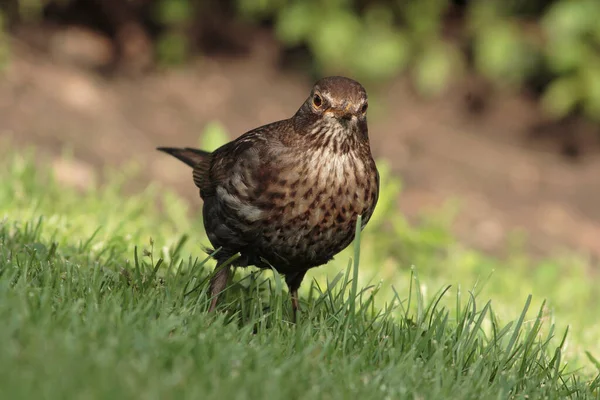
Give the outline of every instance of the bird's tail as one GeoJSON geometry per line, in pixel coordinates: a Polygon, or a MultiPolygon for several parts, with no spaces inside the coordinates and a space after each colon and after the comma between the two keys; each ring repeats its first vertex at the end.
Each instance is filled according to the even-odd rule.
{"type": "Polygon", "coordinates": [[[164,152],[173,156],[190,166],[194,167],[209,157],[211,153],[206,151],[192,148],[180,148],[162,147],[158,147],[157,150],[164,152]]]}

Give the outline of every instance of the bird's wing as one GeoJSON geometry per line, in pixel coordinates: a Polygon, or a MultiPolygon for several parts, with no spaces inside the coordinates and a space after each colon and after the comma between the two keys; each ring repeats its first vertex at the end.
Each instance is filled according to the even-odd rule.
{"type": "Polygon", "coordinates": [[[216,195],[219,186],[231,194],[236,195],[242,200],[251,203],[257,199],[265,190],[277,168],[276,161],[270,156],[269,147],[278,142],[277,137],[290,127],[284,121],[280,121],[248,131],[235,140],[224,145],[213,152],[209,160],[198,164],[194,169],[194,181],[201,190],[202,197],[216,195]]]}
{"type": "Polygon", "coordinates": [[[251,131],[214,151],[211,156],[210,165],[199,165],[194,169],[195,180],[200,189],[204,204],[203,210],[205,226],[211,242],[215,247],[227,247],[230,252],[253,247],[255,242],[261,235],[269,207],[260,199],[278,173],[277,161],[269,150],[273,145],[277,146],[278,140],[274,135],[281,131],[271,124],[251,131]]]}

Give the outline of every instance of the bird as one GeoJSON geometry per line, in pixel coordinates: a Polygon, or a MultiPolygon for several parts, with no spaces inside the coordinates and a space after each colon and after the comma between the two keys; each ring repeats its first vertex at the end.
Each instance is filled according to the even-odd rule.
{"type": "Polygon", "coordinates": [[[218,250],[214,256],[217,263],[209,285],[211,300],[208,312],[216,310],[220,293],[225,289],[232,267],[226,262],[234,256],[238,256],[234,266],[241,267],[253,266],[263,269],[274,269],[284,276],[291,299],[294,324],[299,310],[298,290],[308,270],[325,264],[354,240],[357,218],[361,216],[361,230],[370,221],[379,197],[380,178],[370,147],[367,122],[368,99],[366,90],[358,81],[342,76],[328,76],[317,81],[304,102],[291,118],[270,123],[251,130],[211,152],[189,147],[157,147],[158,150],[173,156],[191,167],[193,180],[203,201],[203,224],[211,245],[218,250]]]}

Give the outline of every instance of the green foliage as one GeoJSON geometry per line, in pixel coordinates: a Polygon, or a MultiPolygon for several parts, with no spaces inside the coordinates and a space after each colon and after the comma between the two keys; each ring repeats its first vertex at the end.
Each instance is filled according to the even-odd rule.
{"type": "Polygon", "coordinates": [[[156,3],[154,17],[156,21],[166,25],[180,25],[188,23],[192,14],[191,15],[192,8],[191,4],[186,0],[161,0],[156,3]]]}
{"type": "Polygon", "coordinates": [[[600,3],[593,0],[581,0],[577,1],[563,1],[554,4],[542,20],[542,26],[547,37],[548,44],[544,49],[544,56],[551,70],[557,77],[549,86],[543,99],[543,104],[548,112],[557,117],[561,117],[571,112],[577,107],[581,107],[588,116],[600,120],[600,54],[598,50],[600,46],[600,25],[597,21],[600,17],[600,3]]]}
{"type": "Polygon", "coordinates": [[[385,81],[412,66],[416,74],[418,86],[424,94],[437,94],[443,89],[449,80],[451,73],[458,65],[453,49],[438,40],[440,16],[446,6],[444,1],[409,1],[405,9],[397,10],[388,1],[370,5],[359,13],[355,1],[336,1],[324,3],[316,0],[284,2],[253,2],[241,0],[237,3],[243,15],[263,19],[268,16],[274,19],[276,33],[285,46],[307,45],[321,74],[345,74],[354,76],[360,79],[385,81]],[[406,26],[396,24],[397,18],[404,18],[406,26]]]}
{"type": "MultiPolygon", "coordinates": [[[[573,372],[572,342],[581,343],[553,323],[547,304],[525,295],[529,279],[511,271],[509,285],[518,286],[521,294],[486,302],[476,284],[470,293],[448,288],[448,282],[466,282],[463,263],[491,263],[481,256],[440,258],[435,253],[421,259],[442,260],[455,277],[440,285],[431,278],[445,272],[431,271],[425,262],[420,266],[421,276],[407,267],[397,272],[402,281],[395,293],[381,286],[365,287],[364,274],[386,275],[386,262],[372,263],[375,257],[389,257],[386,246],[397,246],[399,237],[377,249],[376,244],[392,235],[380,230],[401,218],[390,201],[400,187],[383,166],[383,207],[355,244],[303,288],[301,317],[297,327],[290,324],[291,309],[281,279],[269,273],[241,272],[230,284],[217,314],[207,314],[209,262],[197,244],[205,242],[199,219],[189,217],[184,201],[156,187],[126,198],[119,192],[131,176],[126,173],[111,176],[106,187],[94,187],[83,193],[60,185],[33,163],[34,154],[2,157],[0,196],[0,284],[0,387],[5,398],[299,398],[425,398],[429,399],[534,398],[597,398],[600,381],[596,373],[573,372]],[[428,294],[426,282],[441,289],[428,294]]],[[[595,286],[593,282],[577,281],[578,286],[566,294],[570,309],[562,317],[571,321],[574,313],[585,315],[589,327],[598,322],[588,317],[597,313],[597,301],[580,306],[581,292],[595,286]]],[[[430,229],[404,227],[394,229],[415,240],[413,252],[432,253],[430,245],[445,242],[450,253],[452,244],[440,236],[423,234],[430,229]]],[[[554,261],[548,273],[531,277],[551,289],[562,274],[554,261]]],[[[514,261],[501,263],[505,268],[520,269],[514,261]]],[[[588,354],[593,366],[597,352],[597,346],[588,354]]],[[[592,335],[586,344],[598,346],[592,335]]],[[[552,302],[561,302],[551,291],[552,302]]]]}
{"type": "Polygon", "coordinates": [[[159,0],[155,2],[153,16],[154,21],[164,27],[165,29],[158,38],[156,44],[156,52],[159,61],[166,65],[178,65],[183,63],[187,58],[189,54],[189,45],[190,37],[186,33],[186,29],[190,26],[193,13],[193,4],[188,0],[159,0]]]}
{"type": "MultiPolygon", "coordinates": [[[[320,0],[242,0],[195,2],[188,0],[151,0],[143,7],[134,2],[126,6],[137,22],[156,33],[154,45],[158,62],[167,65],[178,65],[189,59],[204,24],[213,17],[224,21],[224,17],[270,25],[284,48],[306,46],[312,58],[311,72],[318,74],[345,74],[367,81],[383,83],[400,74],[407,73],[422,96],[435,96],[441,94],[469,68],[498,85],[517,89],[531,81],[543,82],[541,105],[548,115],[558,119],[573,113],[582,113],[591,118],[600,120],[600,23],[600,4],[597,0],[517,1],[472,1],[461,4],[447,0],[419,0],[366,2],[358,0],[336,0],[324,2],[320,0]]],[[[19,20],[27,22],[39,20],[46,2],[38,0],[14,0],[19,20]]],[[[73,0],[52,0],[66,10],[73,0]]],[[[6,46],[0,45],[0,64],[6,57],[6,46]]],[[[115,25],[120,18],[102,22],[115,25]]],[[[223,30],[228,29],[229,24],[223,23],[223,30]]],[[[108,14],[118,14],[118,8],[108,14]]],[[[222,32],[226,38],[232,34],[222,32]]]]}
{"type": "Polygon", "coordinates": [[[162,34],[158,39],[156,45],[156,54],[160,63],[169,66],[181,65],[187,58],[188,54],[188,40],[186,36],[180,32],[170,31],[162,34]]]}
{"type": "Polygon", "coordinates": [[[230,140],[227,131],[224,126],[220,123],[216,121],[210,121],[204,128],[199,145],[199,147],[208,151],[214,151],[219,147],[226,143],[230,140]]]}
{"type": "MultiPolygon", "coordinates": [[[[27,22],[38,21],[41,17],[45,1],[39,0],[17,0],[17,11],[20,19],[27,22]]],[[[63,2],[69,1],[71,0],[63,0],[63,2]]]]}
{"type": "Polygon", "coordinates": [[[279,1],[257,2],[238,0],[239,9],[242,14],[260,19],[273,18],[279,39],[287,46],[307,45],[321,74],[339,73],[353,75],[361,79],[384,81],[409,69],[416,85],[422,95],[434,96],[442,92],[460,73],[466,61],[466,54],[460,51],[461,39],[467,41],[473,49],[475,71],[499,85],[508,85],[516,88],[529,78],[549,71],[553,75],[542,97],[542,106],[553,117],[560,118],[581,108],[589,117],[600,119],[600,26],[597,22],[600,17],[600,3],[595,0],[569,0],[555,1],[550,7],[543,3],[525,5],[518,2],[484,1],[469,2],[465,9],[466,18],[458,40],[449,40],[443,32],[448,21],[446,16],[453,6],[446,0],[408,0],[399,5],[395,2],[385,1],[365,5],[359,1],[336,1],[325,3],[316,0],[283,2],[279,1]],[[526,14],[539,20],[534,24],[522,18],[526,14]]]}
{"type": "Polygon", "coordinates": [[[0,72],[7,66],[9,59],[9,49],[8,40],[7,36],[5,32],[5,19],[3,14],[0,10],[0,72]]]}
{"type": "Polygon", "coordinates": [[[485,76],[499,83],[520,84],[527,73],[527,62],[531,52],[523,38],[517,22],[503,15],[498,3],[494,2],[477,2],[470,8],[470,32],[474,44],[475,67],[485,76]]]}

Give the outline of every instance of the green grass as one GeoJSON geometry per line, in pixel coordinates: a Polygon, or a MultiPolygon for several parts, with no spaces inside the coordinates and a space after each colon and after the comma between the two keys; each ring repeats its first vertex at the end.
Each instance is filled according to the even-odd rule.
{"type": "Polygon", "coordinates": [[[207,260],[201,246],[208,244],[198,217],[189,218],[191,206],[163,188],[152,186],[140,194],[123,195],[132,177],[126,173],[109,174],[107,185],[81,192],[56,184],[45,168],[34,168],[33,155],[16,156],[0,161],[0,295],[0,397],[5,398],[307,398],[423,399],[550,398],[600,398],[599,364],[585,354],[599,355],[597,282],[585,260],[569,258],[534,263],[517,251],[507,260],[494,260],[457,244],[448,233],[443,215],[431,218],[415,229],[408,226],[394,205],[398,185],[382,167],[384,193],[376,216],[362,234],[359,267],[357,246],[350,247],[327,266],[311,272],[302,289],[302,311],[298,325],[290,325],[291,309],[284,284],[278,276],[250,269],[237,272],[216,315],[208,314],[207,280],[214,263],[207,260]]]}

